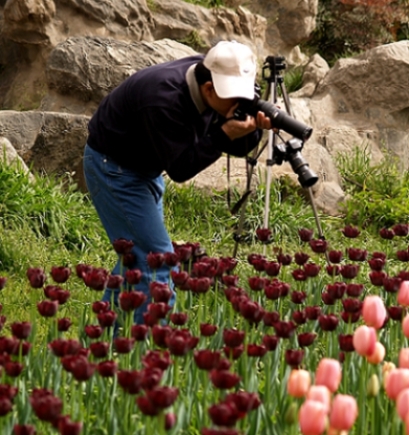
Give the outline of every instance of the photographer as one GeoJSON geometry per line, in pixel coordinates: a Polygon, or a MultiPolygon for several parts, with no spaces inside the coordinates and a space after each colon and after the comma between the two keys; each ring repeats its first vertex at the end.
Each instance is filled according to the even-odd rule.
{"type": "MultiPolygon", "coordinates": [[[[206,56],[197,55],[149,67],[135,73],[105,97],[89,123],[89,134],[84,156],[84,174],[91,198],[111,242],[121,238],[134,241],[135,264],[130,267],[140,269],[143,275],[136,289],[145,293],[148,297],[146,303],[135,312],[134,323],[143,323],[143,314],[149,301],[149,284],[153,277],[146,260],[148,253],[173,252],[173,247],[163,221],[162,200],[165,184],[161,173],[165,172],[174,182],[183,182],[190,179],[220,158],[223,153],[241,157],[247,155],[259,142],[263,129],[271,129],[270,119],[260,112],[239,121],[232,116],[240,98],[253,100],[256,71],[256,59],[250,48],[238,42],[222,41],[209,50],[206,56]]],[[[169,268],[166,266],[156,271],[155,281],[169,283],[169,268]]],[[[119,259],[111,274],[120,274],[121,267],[119,259]]],[[[111,289],[106,289],[102,300],[111,300],[111,289]]],[[[174,304],[174,296],[169,304],[174,304]]]]}

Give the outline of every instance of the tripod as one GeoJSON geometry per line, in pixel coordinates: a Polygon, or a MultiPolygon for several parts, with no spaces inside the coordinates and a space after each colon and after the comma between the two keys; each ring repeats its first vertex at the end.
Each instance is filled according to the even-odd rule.
{"type": "MultiPolygon", "coordinates": [[[[292,139],[288,141],[283,145],[277,145],[277,138],[283,140],[277,131],[272,129],[268,131],[268,139],[259,152],[257,146],[252,157],[247,159],[247,162],[250,167],[248,171],[248,181],[247,192],[250,192],[250,180],[253,174],[255,166],[259,157],[267,145],[268,156],[266,162],[267,169],[266,186],[266,195],[263,227],[268,229],[269,217],[270,199],[272,172],[272,166],[276,164],[280,165],[285,160],[289,161],[294,171],[298,174],[300,183],[307,191],[318,231],[319,238],[325,240],[316,207],[311,187],[319,179],[310,171],[303,172],[303,168],[307,166],[305,161],[301,158],[299,152],[304,144],[296,139],[292,139]]],[[[277,105],[278,93],[279,89],[283,100],[287,114],[294,118],[292,110],[283,77],[281,71],[285,69],[285,58],[280,56],[276,57],[269,55],[266,59],[262,69],[262,77],[267,83],[266,94],[269,100],[273,105],[277,105]]],[[[248,193],[240,204],[241,210],[238,226],[234,236],[235,244],[232,257],[236,257],[239,243],[244,224],[244,209],[249,197],[248,193]]],[[[325,252],[327,263],[329,264],[328,254],[325,252]]],[[[264,245],[264,255],[266,252],[266,245],[264,245]]]]}

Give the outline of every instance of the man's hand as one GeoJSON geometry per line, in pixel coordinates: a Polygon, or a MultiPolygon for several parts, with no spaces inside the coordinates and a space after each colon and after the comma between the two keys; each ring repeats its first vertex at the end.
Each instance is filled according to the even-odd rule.
{"type": "Polygon", "coordinates": [[[231,112],[231,117],[227,116],[228,120],[221,127],[228,137],[232,140],[245,136],[250,133],[258,129],[271,129],[271,123],[270,118],[265,115],[264,113],[259,111],[255,117],[248,115],[245,120],[239,120],[233,118],[234,109],[232,114],[231,112]]]}

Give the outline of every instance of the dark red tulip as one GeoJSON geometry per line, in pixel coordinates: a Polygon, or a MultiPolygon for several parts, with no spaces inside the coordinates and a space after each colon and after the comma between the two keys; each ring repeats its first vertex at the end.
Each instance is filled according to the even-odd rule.
{"type": "Polygon", "coordinates": [[[341,266],[340,274],[341,274],[343,278],[347,279],[351,279],[355,278],[358,274],[359,270],[359,265],[355,264],[346,264],[341,266]]]}
{"type": "Polygon", "coordinates": [[[398,250],[396,253],[396,257],[399,261],[404,262],[408,262],[409,260],[409,254],[408,250],[398,250]]]}
{"type": "Polygon", "coordinates": [[[223,284],[229,287],[231,287],[229,286],[235,287],[238,285],[239,277],[236,275],[224,275],[223,277],[222,275],[222,280],[223,284]]]}
{"type": "Polygon", "coordinates": [[[292,337],[296,328],[296,324],[294,322],[290,321],[277,321],[273,326],[277,336],[280,338],[288,338],[292,337]]]}
{"type": "Polygon", "coordinates": [[[103,361],[98,364],[97,366],[97,370],[100,376],[105,377],[111,377],[115,376],[116,373],[118,368],[118,364],[116,361],[110,360],[106,360],[108,361],[103,361]]]}
{"type": "Polygon", "coordinates": [[[101,312],[97,314],[97,319],[101,327],[111,327],[114,325],[117,318],[117,313],[114,311],[110,310],[105,312],[101,312]]]}
{"type": "Polygon", "coordinates": [[[158,282],[159,281],[154,281],[149,284],[149,290],[151,295],[154,302],[161,302],[168,303],[170,299],[172,296],[172,292],[168,285],[169,284],[158,282]]]}
{"type": "Polygon", "coordinates": [[[352,261],[366,261],[368,253],[367,250],[356,248],[348,248],[347,252],[348,254],[348,258],[352,261]]]}
{"type": "Polygon", "coordinates": [[[135,340],[136,339],[124,337],[117,337],[115,338],[114,338],[113,342],[115,349],[118,354],[127,354],[131,352],[134,346],[135,340]]]}
{"type": "Polygon", "coordinates": [[[83,424],[82,422],[75,422],[68,418],[63,418],[58,420],[58,430],[60,435],[78,435],[80,434],[82,430],[83,424]]]}
{"type": "Polygon", "coordinates": [[[99,342],[95,342],[91,343],[89,347],[92,354],[95,358],[105,358],[108,356],[109,352],[110,344],[107,342],[103,342],[97,341],[99,342]]]}
{"type": "Polygon", "coordinates": [[[107,286],[108,288],[113,289],[120,289],[124,281],[124,277],[120,275],[114,275],[110,274],[108,277],[107,286]]]}
{"type": "Polygon", "coordinates": [[[164,254],[162,253],[149,253],[147,256],[147,262],[150,268],[153,269],[158,269],[162,267],[164,263],[164,254]]]}
{"type": "Polygon", "coordinates": [[[188,278],[187,283],[188,286],[193,293],[204,293],[208,292],[210,288],[212,283],[212,279],[208,277],[204,276],[200,277],[192,277],[188,278]]]}
{"type": "Polygon", "coordinates": [[[261,405],[261,401],[259,395],[255,393],[244,391],[238,391],[236,392],[227,394],[224,401],[228,403],[229,402],[233,402],[236,406],[239,411],[244,414],[256,409],[261,405]]]}
{"type": "Polygon", "coordinates": [[[385,266],[386,262],[386,260],[381,258],[372,258],[368,260],[368,264],[371,270],[374,271],[382,271],[385,266]]]}
{"type": "Polygon", "coordinates": [[[300,367],[301,364],[304,357],[304,350],[294,349],[287,349],[285,352],[285,360],[288,365],[295,369],[300,367]]]}
{"type": "Polygon", "coordinates": [[[153,318],[159,319],[163,319],[165,318],[172,307],[167,304],[168,303],[162,302],[156,302],[158,303],[154,303],[148,304],[147,311],[153,318]]]}
{"type": "Polygon", "coordinates": [[[382,228],[379,232],[380,237],[383,239],[389,240],[393,239],[393,238],[395,234],[393,230],[385,228],[382,228]]]}
{"type": "Polygon", "coordinates": [[[134,269],[136,262],[136,257],[134,253],[133,252],[129,252],[122,255],[121,261],[123,266],[128,269],[134,269]]]}
{"type": "Polygon", "coordinates": [[[154,325],[151,330],[152,337],[154,342],[158,347],[165,348],[167,347],[166,341],[166,337],[172,332],[172,328],[169,326],[154,325]]]}
{"type": "Polygon", "coordinates": [[[264,264],[264,270],[268,276],[270,276],[274,277],[278,275],[281,269],[281,264],[275,261],[266,261],[264,264]]]}
{"type": "Polygon", "coordinates": [[[398,276],[394,277],[385,277],[383,280],[383,286],[385,291],[389,293],[397,293],[403,280],[398,276]]]}
{"type": "Polygon", "coordinates": [[[174,403],[177,398],[179,394],[179,389],[175,387],[163,386],[158,386],[146,392],[147,396],[153,405],[158,408],[163,409],[169,407],[174,403]]]}
{"type": "Polygon", "coordinates": [[[271,241],[271,235],[272,233],[270,229],[268,228],[258,228],[256,231],[256,235],[259,241],[264,242],[262,243],[267,243],[271,241]]]}
{"type": "Polygon", "coordinates": [[[351,298],[347,298],[342,300],[343,310],[349,313],[353,313],[359,311],[361,311],[362,307],[362,302],[358,299],[351,298]]]}
{"type": "Polygon", "coordinates": [[[260,254],[252,253],[247,256],[247,260],[250,265],[253,265],[254,263],[254,261],[261,260],[266,260],[266,257],[264,255],[260,254]]]}
{"type": "Polygon", "coordinates": [[[297,325],[301,325],[306,323],[307,317],[306,319],[306,314],[304,310],[296,310],[292,312],[292,318],[297,325]]]}
{"type": "Polygon", "coordinates": [[[134,245],[134,243],[132,240],[128,240],[123,238],[118,238],[113,241],[113,247],[116,253],[120,255],[122,255],[131,252],[132,249],[134,245]]]}
{"type": "Polygon", "coordinates": [[[246,346],[247,355],[251,357],[262,357],[266,354],[268,350],[266,346],[253,343],[251,343],[246,346]]]}
{"type": "Polygon", "coordinates": [[[311,257],[306,253],[302,252],[298,252],[294,254],[294,260],[297,265],[301,266],[305,264],[309,259],[311,257]]]}
{"type": "Polygon", "coordinates": [[[87,336],[92,339],[96,339],[102,336],[104,329],[102,326],[98,325],[87,325],[84,327],[84,331],[87,336]]]}
{"type": "Polygon", "coordinates": [[[282,285],[277,282],[276,283],[272,282],[274,283],[266,284],[264,289],[264,293],[267,299],[274,300],[278,300],[281,296],[281,286],[282,285]]]}
{"type": "Polygon", "coordinates": [[[106,312],[110,310],[110,302],[108,301],[96,301],[92,303],[92,311],[96,314],[98,314],[102,312],[106,312]]]}
{"type": "Polygon", "coordinates": [[[300,347],[307,347],[311,345],[315,340],[317,336],[317,334],[312,332],[305,332],[297,335],[297,340],[300,347]]]}
{"type": "Polygon", "coordinates": [[[131,326],[131,336],[137,341],[143,341],[147,338],[149,331],[149,327],[145,324],[135,324],[131,326]]]}
{"type": "Polygon", "coordinates": [[[30,283],[31,287],[36,288],[42,288],[46,280],[46,276],[45,271],[41,268],[33,267],[31,267],[27,269],[26,275],[30,283]]]}
{"type": "Polygon", "coordinates": [[[92,270],[93,266],[81,263],[76,265],[76,274],[78,278],[83,279],[84,275],[92,270]]]}
{"type": "Polygon", "coordinates": [[[18,392],[18,388],[14,386],[7,384],[0,384],[0,397],[5,397],[12,401],[17,394],[18,392]]]}
{"type": "Polygon", "coordinates": [[[222,402],[209,407],[208,411],[210,418],[215,425],[229,427],[234,426],[241,416],[234,402],[222,402]]]}
{"type": "Polygon", "coordinates": [[[346,225],[341,231],[345,237],[350,238],[357,238],[360,234],[360,230],[356,227],[350,226],[352,225],[346,225]]]}
{"type": "Polygon", "coordinates": [[[69,267],[61,266],[52,266],[51,269],[50,274],[55,282],[58,283],[65,283],[69,278],[71,274],[71,270],[69,267]]]}
{"type": "Polygon", "coordinates": [[[325,269],[328,275],[332,277],[336,276],[340,274],[341,266],[337,264],[333,265],[329,264],[330,265],[327,265],[325,269]]]}
{"type": "Polygon", "coordinates": [[[346,294],[351,297],[360,297],[364,290],[364,286],[363,284],[353,283],[348,283],[346,289],[346,294]]]}
{"type": "Polygon", "coordinates": [[[339,322],[339,318],[334,314],[330,314],[326,315],[323,314],[319,316],[318,321],[320,326],[323,331],[334,331],[337,327],[339,322]]]}
{"type": "Polygon", "coordinates": [[[216,388],[221,389],[230,389],[237,385],[241,378],[236,374],[227,370],[218,370],[214,369],[210,371],[209,376],[212,383],[216,388]]]}
{"type": "Polygon", "coordinates": [[[406,236],[409,234],[409,226],[408,224],[398,223],[399,224],[395,224],[392,228],[392,230],[395,236],[405,237],[406,236]]]}
{"type": "Polygon", "coordinates": [[[43,389],[34,389],[29,399],[32,408],[35,414],[39,419],[44,421],[51,422],[55,421],[61,414],[63,406],[62,400],[54,396],[50,391],[43,389]]]}
{"type": "Polygon", "coordinates": [[[4,337],[0,337],[0,355],[6,353],[12,355],[12,354],[16,354],[17,351],[18,353],[20,341],[17,338],[13,337],[8,337],[2,336],[4,337]]]}
{"type": "MultiPolygon", "coordinates": [[[[234,347],[225,346],[223,347],[223,351],[226,357],[230,360],[236,360],[240,358],[244,351],[244,346],[242,343],[242,345],[234,347]]],[[[220,370],[220,367],[218,367],[216,368],[220,370]]]]}
{"type": "Polygon", "coordinates": [[[170,356],[170,352],[167,350],[149,350],[142,358],[142,365],[146,368],[157,368],[163,371],[170,367],[172,363],[170,356]]]}
{"type": "Polygon", "coordinates": [[[254,291],[259,291],[264,289],[266,279],[256,276],[253,276],[248,278],[248,281],[250,289],[254,291]]]}
{"type": "Polygon", "coordinates": [[[24,365],[21,363],[14,361],[10,361],[6,363],[5,362],[4,369],[5,372],[8,376],[13,377],[18,377],[24,369],[24,365]]]}
{"type": "Polygon", "coordinates": [[[215,277],[218,270],[218,263],[217,259],[213,258],[211,259],[206,259],[206,261],[200,261],[193,264],[192,276],[199,278],[206,278],[211,279],[215,277]]]}
{"type": "Polygon", "coordinates": [[[91,363],[88,359],[82,356],[74,356],[71,364],[70,371],[73,377],[78,381],[86,381],[92,377],[95,371],[97,366],[95,363],[91,363]]]}
{"type": "Polygon", "coordinates": [[[311,278],[314,277],[318,276],[319,273],[321,269],[321,266],[317,264],[313,263],[308,263],[304,264],[304,269],[306,276],[311,278]]]}
{"type": "Polygon", "coordinates": [[[245,332],[235,329],[230,329],[226,328],[223,332],[223,341],[226,346],[231,347],[236,347],[242,345],[244,341],[245,336],[245,332]]]}
{"type": "Polygon", "coordinates": [[[339,264],[342,260],[343,259],[343,255],[342,251],[334,250],[330,250],[328,253],[328,257],[330,262],[335,264],[339,264]]]}
{"type": "Polygon", "coordinates": [[[313,252],[318,253],[325,253],[328,247],[328,243],[326,240],[320,239],[313,239],[309,241],[309,244],[313,252]]]}
{"type": "Polygon", "coordinates": [[[314,230],[310,229],[303,228],[298,230],[298,234],[302,242],[308,242],[312,240],[313,236],[313,231],[314,230]]]}
{"type": "Polygon", "coordinates": [[[233,271],[236,267],[238,263],[238,261],[236,258],[227,256],[229,257],[222,257],[221,256],[220,261],[223,265],[223,268],[225,273],[229,273],[233,271]]]}
{"type": "Polygon", "coordinates": [[[57,320],[57,328],[59,332],[64,332],[68,331],[72,324],[72,321],[68,318],[64,317],[66,318],[61,318],[57,320]]]}
{"type": "Polygon", "coordinates": [[[189,351],[193,349],[197,346],[199,339],[191,335],[190,331],[186,329],[172,330],[165,338],[165,342],[171,354],[177,356],[182,356],[186,355],[189,351]]]}
{"type": "Polygon", "coordinates": [[[340,315],[342,319],[345,323],[355,323],[360,319],[361,315],[361,311],[351,312],[342,311],[340,315]]]}
{"type": "Polygon", "coordinates": [[[29,424],[15,424],[13,428],[13,435],[36,435],[36,430],[34,426],[29,424]]]}
{"type": "Polygon", "coordinates": [[[208,337],[213,336],[216,332],[218,328],[216,325],[209,324],[205,323],[201,323],[203,324],[200,324],[200,334],[203,336],[208,337]]]}
{"type": "Polygon", "coordinates": [[[191,258],[193,251],[193,247],[186,244],[179,245],[175,244],[173,246],[175,251],[178,255],[180,261],[184,263],[189,261],[191,258]]]}
{"type": "Polygon", "coordinates": [[[177,421],[177,417],[175,413],[166,413],[165,416],[165,430],[169,430],[173,428],[175,425],[177,421]]]}
{"type": "Polygon", "coordinates": [[[142,389],[147,390],[154,388],[159,385],[162,379],[163,375],[163,370],[157,367],[145,367],[145,368],[141,370],[141,385],[142,389]]]}
{"type": "Polygon", "coordinates": [[[90,271],[83,273],[83,280],[85,285],[90,288],[97,291],[101,291],[105,289],[108,283],[109,273],[106,269],[98,267],[93,267],[90,271]]]}
{"type": "Polygon", "coordinates": [[[339,334],[338,338],[339,346],[340,344],[340,349],[344,352],[352,352],[356,349],[354,349],[353,340],[353,334],[339,334]]]}
{"type": "Polygon", "coordinates": [[[49,343],[48,346],[55,356],[62,357],[68,355],[73,355],[77,354],[82,347],[81,343],[77,340],[73,339],[57,338],[49,343]]]}
{"type": "Polygon", "coordinates": [[[12,411],[12,404],[11,400],[7,397],[4,396],[0,396],[0,416],[4,416],[8,414],[8,413],[12,411]]]}
{"type": "Polygon", "coordinates": [[[164,263],[169,267],[176,267],[179,263],[179,257],[177,253],[175,252],[167,252],[165,253],[164,254],[164,263]]]}
{"type": "Polygon", "coordinates": [[[15,322],[11,324],[11,331],[13,335],[14,336],[19,339],[24,340],[28,338],[32,330],[32,324],[29,322],[24,321],[22,322],[15,322]]]}
{"type": "Polygon", "coordinates": [[[263,318],[263,322],[265,326],[273,326],[279,319],[279,313],[275,311],[270,312],[268,311],[264,311],[263,318]]]}
{"type": "Polygon", "coordinates": [[[0,291],[3,290],[6,284],[7,280],[7,278],[5,277],[0,276],[0,291]]]}
{"type": "Polygon", "coordinates": [[[252,260],[252,263],[251,263],[255,271],[261,272],[265,270],[265,265],[267,262],[267,260],[263,257],[259,257],[261,258],[256,258],[252,260]]]}
{"type": "Polygon", "coordinates": [[[279,337],[275,335],[264,335],[262,339],[262,342],[265,347],[270,351],[272,351],[276,350],[279,341],[279,337]]]}
{"type": "Polygon", "coordinates": [[[398,273],[398,277],[402,279],[402,281],[408,281],[409,279],[409,271],[403,270],[398,273]]]}
{"type": "Polygon", "coordinates": [[[244,289],[239,287],[233,287],[231,286],[224,289],[224,293],[228,301],[231,302],[237,297],[240,296],[247,296],[249,297],[244,289]]]}
{"type": "Polygon", "coordinates": [[[387,311],[390,318],[395,321],[402,321],[403,318],[405,313],[404,310],[405,309],[401,306],[389,306],[388,308],[387,306],[387,311]]]}
{"type": "Polygon", "coordinates": [[[238,429],[228,428],[220,428],[216,429],[212,428],[202,428],[200,433],[202,434],[200,435],[240,435],[240,431],[238,429]]]}
{"type": "Polygon", "coordinates": [[[70,292],[61,288],[54,286],[47,286],[44,290],[46,297],[53,301],[58,301],[59,305],[62,305],[66,303],[70,296],[70,292]]]}
{"type": "Polygon", "coordinates": [[[139,283],[140,282],[142,277],[142,273],[141,270],[137,269],[127,269],[125,273],[125,279],[127,283],[131,285],[135,285],[139,283]]]}
{"type": "Polygon", "coordinates": [[[142,373],[137,370],[121,370],[117,372],[117,377],[118,383],[121,387],[123,389],[129,394],[138,394],[141,390],[142,373]]]}
{"type": "Polygon", "coordinates": [[[264,308],[257,302],[249,300],[244,300],[240,303],[239,308],[240,314],[249,322],[253,324],[257,324],[262,321],[264,314],[264,308]]]}
{"type": "Polygon", "coordinates": [[[296,269],[292,271],[292,277],[297,281],[306,281],[307,277],[305,270],[301,269],[296,269]]]}
{"type": "Polygon", "coordinates": [[[171,278],[174,284],[177,288],[182,288],[184,289],[188,280],[189,276],[188,272],[184,271],[177,272],[177,271],[172,270],[171,273],[171,278]]]}
{"type": "Polygon", "coordinates": [[[214,351],[207,349],[198,350],[194,351],[193,356],[196,364],[199,369],[209,371],[216,368],[220,362],[221,356],[220,351],[214,351]]]}
{"type": "Polygon", "coordinates": [[[290,254],[280,253],[277,256],[277,260],[282,266],[286,266],[290,265],[292,261],[292,257],[290,254]]]}
{"type": "Polygon", "coordinates": [[[156,407],[149,399],[147,396],[140,396],[136,398],[136,403],[138,407],[142,414],[149,416],[154,416],[158,415],[161,411],[161,408],[156,407]]]}
{"type": "Polygon", "coordinates": [[[51,317],[55,316],[58,310],[59,305],[58,301],[56,301],[44,300],[44,301],[37,303],[37,308],[40,315],[44,317],[51,317]]]}
{"type": "Polygon", "coordinates": [[[307,297],[307,296],[306,292],[302,291],[292,291],[290,297],[291,295],[291,301],[296,304],[302,304],[305,300],[307,297]]]}
{"type": "Polygon", "coordinates": [[[384,279],[388,276],[386,272],[384,271],[372,271],[369,273],[369,277],[372,285],[381,287],[382,286],[383,286],[384,279]]]}
{"type": "Polygon", "coordinates": [[[28,354],[31,349],[32,345],[30,342],[26,341],[20,340],[17,346],[12,348],[11,355],[17,356],[21,356],[20,355],[24,356],[28,355],[28,354]]]}
{"type": "Polygon", "coordinates": [[[322,311],[321,307],[317,306],[308,306],[306,307],[305,308],[305,314],[307,319],[310,320],[317,320],[322,311]]]}
{"type": "Polygon", "coordinates": [[[175,325],[180,326],[182,326],[186,324],[188,320],[188,314],[186,313],[179,312],[177,313],[171,313],[169,317],[170,321],[175,325]]]}
{"type": "Polygon", "coordinates": [[[155,316],[154,316],[148,312],[144,312],[143,315],[144,324],[149,327],[152,327],[156,325],[160,322],[160,319],[155,316]]]}

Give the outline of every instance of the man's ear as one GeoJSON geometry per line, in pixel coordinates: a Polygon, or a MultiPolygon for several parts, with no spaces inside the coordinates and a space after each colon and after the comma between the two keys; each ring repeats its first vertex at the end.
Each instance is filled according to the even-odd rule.
{"type": "Polygon", "coordinates": [[[206,97],[208,98],[212,96],[212,92],[214,92],[214,90],[213,83],[210,81],[206,81],[202,86],[203,91],[206,97]]]}

